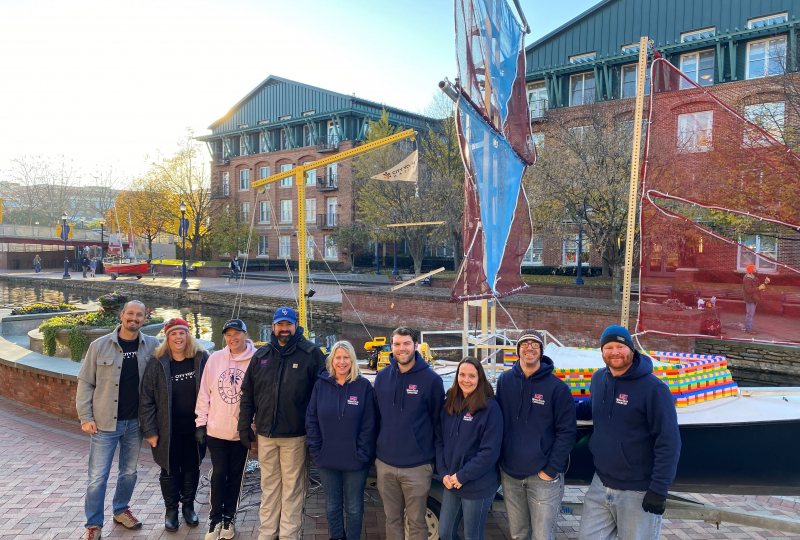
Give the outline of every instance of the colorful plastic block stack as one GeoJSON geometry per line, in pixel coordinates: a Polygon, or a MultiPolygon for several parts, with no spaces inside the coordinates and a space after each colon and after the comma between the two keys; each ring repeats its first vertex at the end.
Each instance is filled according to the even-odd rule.
{"type": "MultiPolygon", "coordinates": [[[[646,354],[659,361],[672,364],[654,366],[654,374],[667,384],[674,398],[677,407],[684,407],[719,398],[738,395],[738,387],[727,367],[727,358],[719,355],[707,355],[653,351],[647,351],[646,354]]],[[[577,401],[586,400],[590,395],[591,376],[597,370],[593,368],[571,368],[569,369],[555,369],[554,373],[570,387],[573,397],[577,401]]]]}

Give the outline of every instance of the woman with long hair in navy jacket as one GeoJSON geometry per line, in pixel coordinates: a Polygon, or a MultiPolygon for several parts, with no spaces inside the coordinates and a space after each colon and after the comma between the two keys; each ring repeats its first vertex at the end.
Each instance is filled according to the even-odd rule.
{"type": "Polygon", "coordinates": [[[321,371],[313,390],[306,416],[306,440],[318,470],[325,497],[329,535],[332,540],[358,540],[361,535],[363,516],[363,496],[370,466],[374,458],[376,438],[375,409],[372,384],[361,376],[352,344],[347,341],[339,341],[334,344],[326,361],[326,369],[321,371]],[[343,518],[343,507],[347,516],[346,527],[343,518]]]}
{"type": "Polygon", "coordinates": [[[489,511],[500,482],[500,476],[497,464],[501,453],[503,422],[501,410],[495,400],[492,388],[479,361],[473,357],[466,357],[459,363],[453,385],[447,392],[436,439],[437,472],[442,475],[445,488],[442,500],[439,525],[440,540],[458,540],[459,523],[463,516],[465,540],[483,540],[483,533],[489,511]]]}

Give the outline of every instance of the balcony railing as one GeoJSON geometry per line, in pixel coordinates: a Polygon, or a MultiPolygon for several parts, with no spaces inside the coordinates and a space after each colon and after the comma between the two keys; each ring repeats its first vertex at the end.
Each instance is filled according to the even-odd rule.
{"type": "Polygon", "coordinates": [[[542,99],[540,100],[534,100],[529,102],[530,116],[531,120],[538,120],[544,118],[545,114],[548,109],[548,99],[542,99]]]}
{"type": "Polygon", "coordinates": [[[317,189],[320,191],[327,191],[334,190],[338,189],[337,180],[337,174],[330,174],[328,175],[317,176],[317,189]]]}
{"type": "Polygon", "coordinates": [[[211,195],[211,199],[220,199],[229,197],[229,186],[222,186],[224,187],[219,187],[212,190],[211,195]]]}
{"type": "Polygon", "coordinates": [[[324,229],[334,229],[338,228],[338,214],[332,213],[326,214],[317,214],[317,228],[324,229]]]}
{"type": "Polygon", "coordinates": [[[338,148],[338,137],[331,135],[329,136],[324,136],[316,137],[316,148],[317,152],[323,152],[336,151],[338,148]]]}
{"type": "Polygon", "coordinates": [[[213,160],[213,164],[216,165],[225,165],[229,164],[231,158],[227,157],[223,157],[223,155],[218,153],[219,154],[214,154],[212,158],[213,160]]]}

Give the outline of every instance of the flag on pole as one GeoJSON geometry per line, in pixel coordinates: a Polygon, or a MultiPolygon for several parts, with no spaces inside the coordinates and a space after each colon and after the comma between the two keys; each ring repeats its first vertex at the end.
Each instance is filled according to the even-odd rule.
{"type": "Polygon", "coordinates": [[[417,182],[418,158],[418,151],[415,151],[397,165],[381,173],[370,177],[373,179],[380,180],[417,182]]]}

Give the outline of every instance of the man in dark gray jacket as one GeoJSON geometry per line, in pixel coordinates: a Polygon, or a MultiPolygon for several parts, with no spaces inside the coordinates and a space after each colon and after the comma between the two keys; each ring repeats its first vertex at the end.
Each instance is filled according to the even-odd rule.
{"type": "Polygon", "coordinates": [[[305,425],[305,416],[318,375],[325,365],[324,355],[315,345],[304,337],[304,329],[297,324],[297,317],[293,309],[283,306],[274,313],[270,342],[259,348],[253,356],[241,386],[242,392],[238,425],[240,441],[249,449],[255,437],[250,426],[254,416],[258,435],[258,455],[261,471],[261,496],[259,540],[299,540],[301,531],[303,503],[305,499],[307,478],[307,451],[305,425]]]}
{"type": "Polygon", "coordinates": [[[137,463],[143,436],[138,417],[140,383],[148,360],[159,343],[157,338],[145,335],[139,331],[146,318],[146,307],[141,301],[130,301],[122,308],[121,325],[109,334],[98,339],[90,344],[78,376],[76,406],[82,430],[90,434],[89,467],[89,478],[85,500],[86,525],[84,540],[96,540],[100,538],[104,517],[104,502],[108,478],[117,446],[119,446],[119,471],[113,504],[114,521],[130,529],[140,529],[142,524],[130,511],[129,504],[137,478],[137,463]]]}

